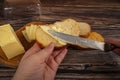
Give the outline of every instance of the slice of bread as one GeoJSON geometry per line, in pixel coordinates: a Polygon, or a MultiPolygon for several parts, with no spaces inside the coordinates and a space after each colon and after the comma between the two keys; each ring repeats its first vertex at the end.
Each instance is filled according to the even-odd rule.
{"type": "Polygon", "coordinates": [[[78,22],[78,24],[80,27],[80,31],[79,35],[84,37],[89,36],[87,35],[91,32],[91,28],[89,24],[84,22],[78,22]]]}
{"type": "Polygon", "coordinates": [[[87,38],[90,39],[98,41],[104,42],[104,38],[102,37],[103,36],[96,32],[91,32],[87,38]]]}
{"type": "MultiPolygon", "coordinates": [[[[44,23],[40,22],[32,22],[30,23],[29,23],[22,27],[16,31],[15,31],[17,35],[17,36],[21,42],[24,47],[26,51],[31,47],[33,47],[31,46],[35,43],[33,42],[29,43],[25,38],[22,32],[23,31],[24,31],[26,26],[30,26],[31,24],[36,25],[44,25],[44,23]]],[[[17,67],[23,55],[23,54],[17,56],[9,60],[6,58],[5,54],[0,47],[0,62],[1,62],[7,66],[12,67],[17,67]]]]}
{"type": "Polygon", "coordinates": [[[22,33],[27,41],[30,43],[31,41],[28,37],[27,32],[26,34],[26,30],[23,30],[22,33]]]}
{"type": "Polygon", "coordinates": [[[66,43],[64,44],[60,44],[59,41],[58,41],[54,38],[50,36],[50,35],[40,28],[38,30],[37,28],[36,34],[36,38],[37,42],[41,45],[41,48],[44,48],[45,47],[52,42],[56,43],[55,44],[56,49],[57,48],[62,47],[66,45],[66,43]]]}
{"type": "Polygon", "coordinates": [[[37,25],[32,24],[30,25],[25,27],[25,30],[23,31],[22,32],[24,36],[28,42],[31,42],[35,40],[35,34],[38,27],[39,29],[39,26],[37,25]]]}
{"type": "Polygon", "coordinates": [[[52,25],[49,26],[53,29],[52,30],[58,31],[56,32],[61,32],[72,35],[77,36],[79,36],[81,29],[80,31],[80,26],[77,21],[76,21],[72,19],[67,19],[60,21],[56,22],[52,25]]]}
{"type": "Polygon", "coordinates": [[[54,36],[49,33],[48,30],[54,30],[55,31],[64,33],[69,34],[74,36],[87,35],[89,34],[91,30],[90,26],[86,23],[82,22],[78,22],[72,19],[67,19],[60,21],[53,23],[55,24],[40,25],[40,29],[36,32],[36,40],[45,47],[51,42],[55,42],[56,46],[55,44],[56,47],[61,47],[67,44],[66,42],[61,39],[54,36]],[[57,45],[58,43],[59,45],[60,46],[57,45]]]}

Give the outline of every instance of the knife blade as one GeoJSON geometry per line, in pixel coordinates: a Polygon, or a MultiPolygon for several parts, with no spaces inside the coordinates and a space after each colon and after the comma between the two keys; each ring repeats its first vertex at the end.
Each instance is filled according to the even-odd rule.
{"type": "Polygon", "coordinates": [[[57,32],[52,30],[48,30],[48,32],[54,36],[55,36],[61,39],[70,44],[79,45],[81,46],[85,46],[93,49],[98,49],[102,51],[107,51],[105,52],[111,51],[116,48],[114,45],[106,43],[93,40],[89,39],[76,36],[74,36],[67,34],[59,32],[57,32]]]}

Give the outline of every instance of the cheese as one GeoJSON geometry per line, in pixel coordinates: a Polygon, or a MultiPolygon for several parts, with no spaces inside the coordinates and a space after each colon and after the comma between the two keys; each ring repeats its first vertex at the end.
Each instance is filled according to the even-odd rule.
{"type": "Polygon", "coordinates": [[[16,35],[13,29],[10,24],[7,24],[0,26],[0,46],[3,51],[8,59],[10,59],[16,56],[25,52],[24,48],[16,35]]]}

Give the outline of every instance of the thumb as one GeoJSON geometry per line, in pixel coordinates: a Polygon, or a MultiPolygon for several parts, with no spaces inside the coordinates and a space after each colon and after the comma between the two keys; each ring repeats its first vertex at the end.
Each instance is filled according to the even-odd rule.
{"type": "Polygon", "coordinates": [[[41,56],[41,58],[45,59],[49,57],[52,53],[54,49],[54,43],[50,43],[47,47],[37,53],[38,56],[41,56]]]}
{"type": "Polygon", "coordinates": [[[22,58],[22,60],[23,60],[32,55],[33,54],[34,54],[40,51],[42,49],[40,47],[36,42],[24,55],[22,58]]]}

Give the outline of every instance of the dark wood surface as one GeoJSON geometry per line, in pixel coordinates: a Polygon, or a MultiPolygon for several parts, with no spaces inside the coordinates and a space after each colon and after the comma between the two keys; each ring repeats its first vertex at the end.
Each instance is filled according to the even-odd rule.
{"type": "MultiPolygon", "coordinates": [[[[95,31],[101,34],[106,38],[116,38],[120,39],[120,0],[41,0],[42,8],[42,13],[40,19],[40,21],[47,23],[50,23],[67,18],[72,18],[78,21],[83,21],[89,23],[91,26],[93,31],[95,31]]],[[[119,80],[120,78],[120,57],[113,53],[114,52],[110,52],[106,53],[98,50],[81,50],[70,48],[69,47],[69,51],[67,55],[62,63],[59,68],[56,76],[56,80],[74,80],[78,79],[91,80],[119,80]]],[[[10,80],[14,74],[14,73],[16,69],[14,69],[7,67],[2,64],[0,66],[0,80],[10,80]]],[[[19,21],[13,21],[12,23],[14,27],[15,30],[19,29],[23,24],[21,24],[25,22],[21,20],[19,21]]],[[[0,24],[3,24],[7,22],[3,20],[5,18],[1,16],[0,19],[0,24]]]]}

